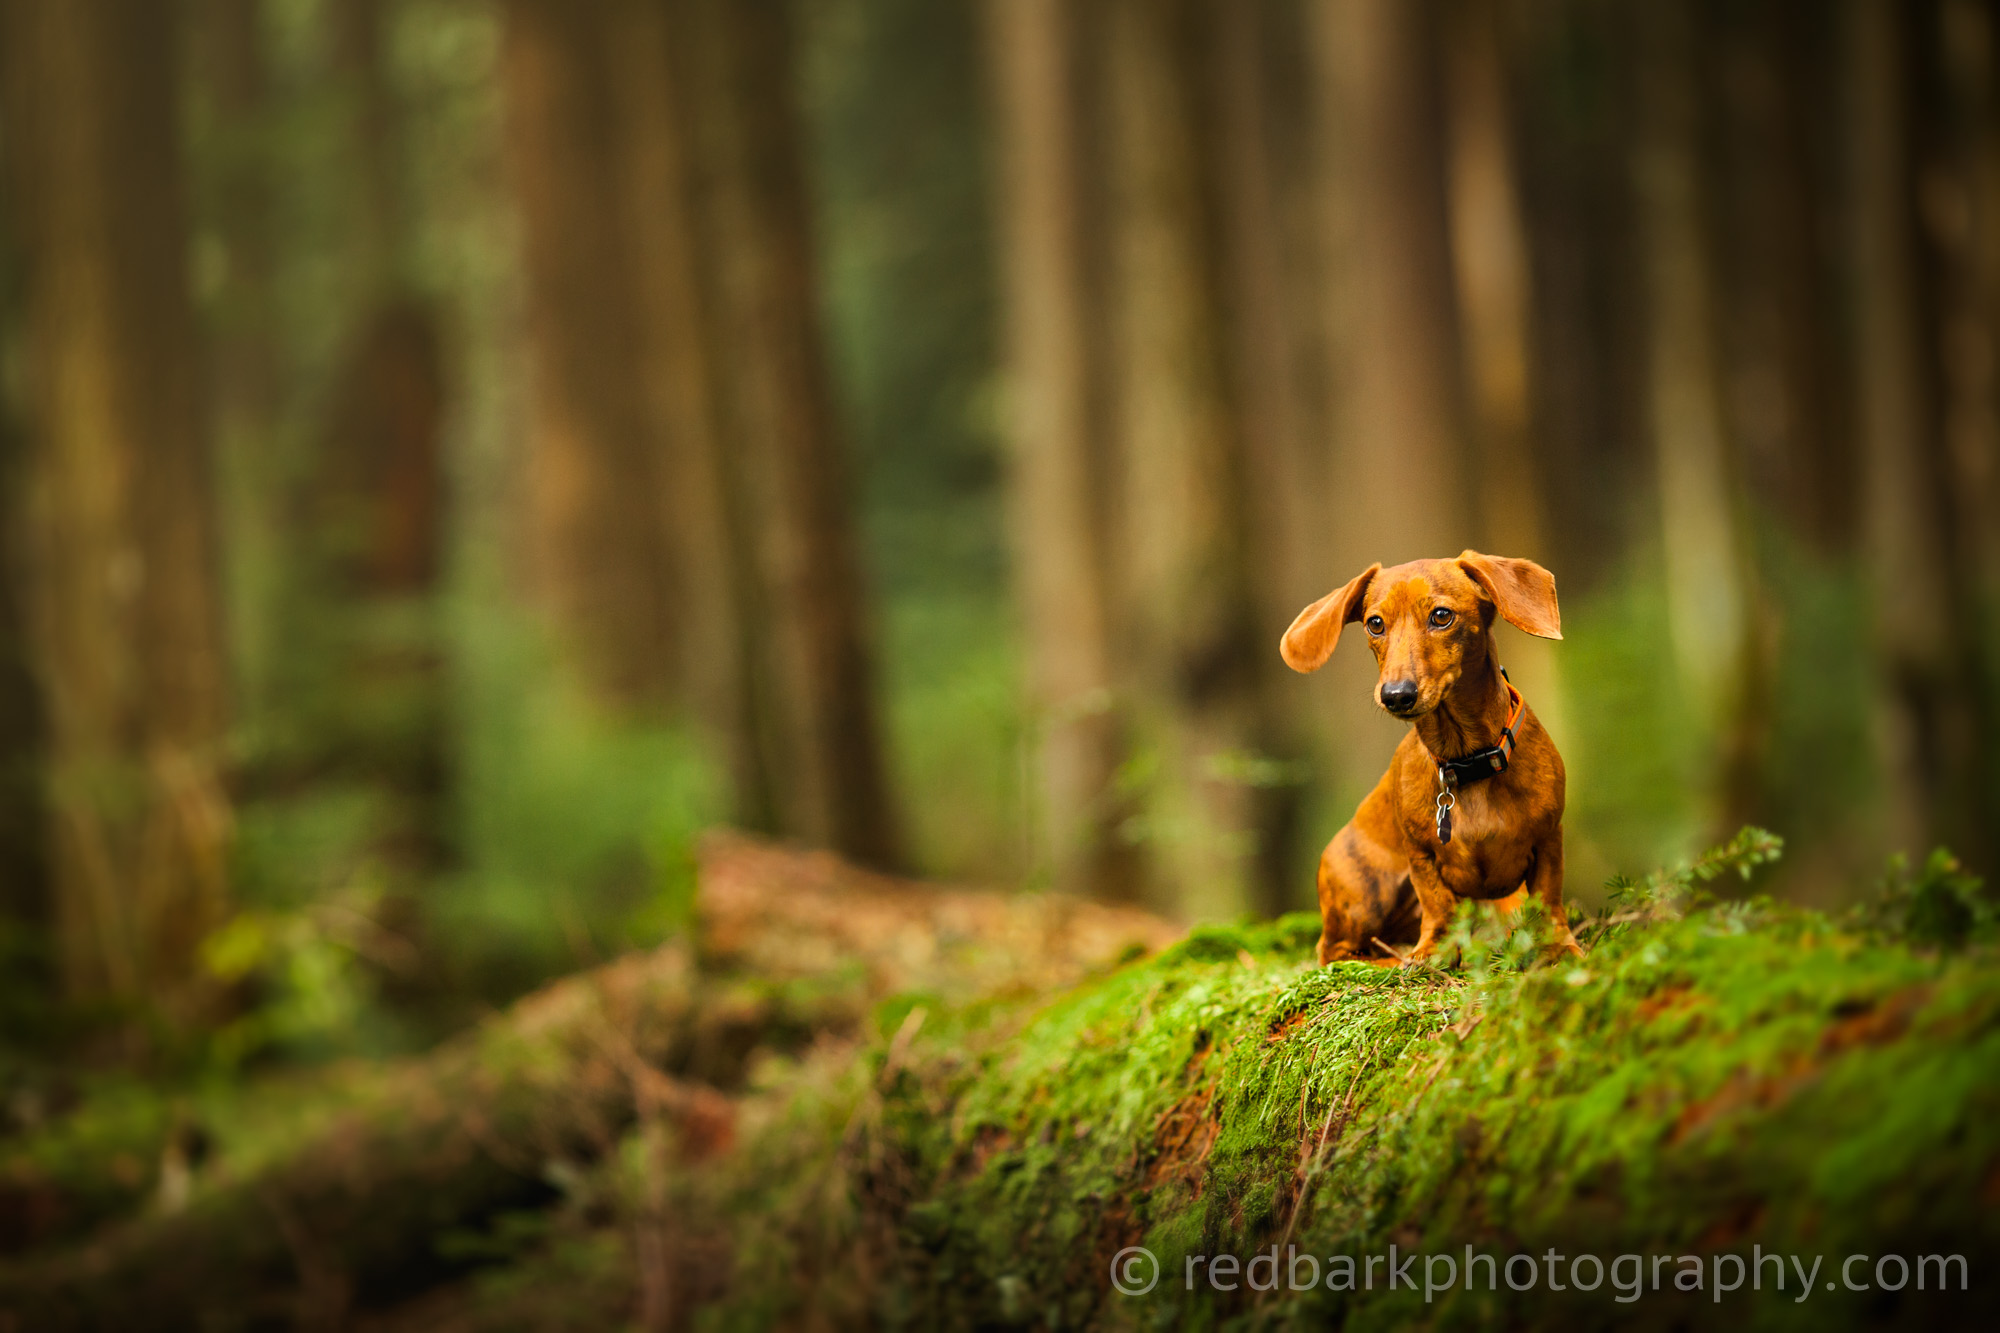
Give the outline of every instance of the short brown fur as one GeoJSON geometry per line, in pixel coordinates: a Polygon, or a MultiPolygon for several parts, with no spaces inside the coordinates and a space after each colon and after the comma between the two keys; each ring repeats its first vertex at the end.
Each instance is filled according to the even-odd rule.
{"type": "Polygon", "coordinates": [[[1377,704],[1412,723],[1381,780],[1324,850],[1316,880],[1323,927],[1317,955],[1322,964],[1344,958],[1413,962],[1432,955],[1461,898],[1518,902],[1523,891],[1539,898],[1563,933],[1558,948],[1582,955],[1567,926],[1562,897],[1565,767],[1551,739],[1524,701],[1508,770],[1457,790],[1451,842],[1441,843],[1436,830],[1437,759],[1455,759],[1499,743],[1512,704],[1491,634],[1497,617],[1541,638],[1562,638],[1553,575],[1532,561],[1489,556],[1468,550],[1456,558],[1415,561],[1384,570],[1378,563],[1302,612],[1285,634],[1280,650],[1288,665],[1301,672],[1315,671],[1330,658],[1345,624],[1361,622],[1378,663],[1377,704]],[[1415,697],[1398,710],[1384,703],[1384,685],[1415,685],[1415,697]]]}

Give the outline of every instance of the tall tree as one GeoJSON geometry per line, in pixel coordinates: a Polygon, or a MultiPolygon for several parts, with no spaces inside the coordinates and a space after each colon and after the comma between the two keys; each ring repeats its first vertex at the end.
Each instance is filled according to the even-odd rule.
{"type": "Polygon", "coordinates": [[[1552,521],[1545,531],[1566,598],[1613,572],[1629,536],[1630,507],[1606,502],[1606,497],[1627,494],[1653,472],[1643,408],[1645,341],[1631,314],[1643,306],[1629,155],[1633,100],[1615,36],[1618,14],[1588,0],[1534,0],[1509,7],[1515,31],[1508,45],[1519,65],[1516,144],[1532,280],[1530,373],[1542,483],[1552,521]]]}
{"type": "MultiPolygon", "coordinates": [[[[2000,101],[1995,97],[1993,63],[2000,55],[1992,7],[1969,0],[1938,0],[1919,29],[1924,71],[1913,83],[1922,167],[1921,191],[1929,318],[1937,400],[1934,493],[1947,542],[1946,588],[1953,607],[1993,606],[2000,589],[2000,398],[1994,348],[2000,336],[2000,101]]],[[[1961,700],[1952,762],[1952,800],[1941,835],[1984,868],[2000,850],[2000,781],[1976,758],[2000,743],[2000,710],[1992,699],[2000,640],[1976,630],[1958,615],[1952,630],[1952,671],[1961,700]]]]}
{"type": "MultiPolygon", "coordinates": [[[[1457,0],[1444,16],[1447,153],[1453,269],[1464,344],[1464,371],[1479,490],[1477,542],[1481,549],[1532,559],[1561,572],[1547,533],[1541,468],[1533,446],[1531,277],[1513,134],[1514,119],[1503,42],[1501,6],[1494,0],[1457,0]]],[[[1546,640],[1518,635],[1505,644],[1513,677],[1533,695],[1538,716],[1559,740],[1567,729],[1556,653],[1546,640]]]]}
{"type": "Polygon", "coordinates": [[[614,38],[610,1],[512,0],[507,12],[502,69],[508,104],[510,155],[523,222],[533,376],[527,486],[529,511],[528,581],[578,674],[599,700],[618,706],[664,710],[678,689],[660,443],[651,429],[645,397],[646,369],[639,359],[641,320],[631,279],[635,246],[627,235],[620,110],[611,78],[614,38]]]}
{"type": "Polygon", "coordinates": [[[1441,136],[1434,6],[1393,0],[1314,0],[1312,46],[1320,90],[1327,242],[1330,248],[1330,321],[1342,466],[1336,491],[1356,501],[1348,506],[1354,566],[1453,551],[1469,544],[1470,498],[1441,136]],[[1422,485],[1385,484],[1389,477],[1422,478],[1422,485]]]}
{"type": "Polygon", "coordinates": [[[238,709],[255,725],[270,694],[276,650],[287,638],[275,624],[285,524],[278,499],[284,491],[284,455],[281,451],[285,332],[279,321],[275,287],[279,259],[273,145],[276,114],[264,0],[206,0],[188,7],[195,105],[193,170],[198,187],[193,210],[197,232],[213,242],[212,289],[202,311],[211,359],[218,504],[221,530],[228,535],[231,557],[223,565],[238,709]]]}
{"type": "MultiPolygon", "coordinates": [[[[1670,630],[1681,677],[1696,708],[1722,745],[1724,800],[1750,786],[1745,774],[1757,761],[1760,674],[1751,628],[1755,594],[1717,362],[1714,267],[1705,226],[1705,175],[1695,69],[1697,48],[1692,15],[1686,6],[1650,6],[1635,12],[1640,67],[1633,167],[1645,261],[1649,347],[1647,391],[1655,453],[1670,630]]],[[[1742,810],[1714,811],[1722,821],[1742,810]]]]}
{"type": "Polygon", "coordinates": [[[816,277],[790,73],[790,29],[781,5],[721,6],[690,0],[513,0],[508,11],[504,68],[515,184],[524,216],[535,392],[528,487],[533,518],[529,581],[598,701],[660,715],[693,714],[728,754],[739,819],[884,864],[896,858],[897,840],[876,720],[861,581],[818,326],[816,277]]]}
{"type": "Polygon", "coordinates": [[[1239,912],[1254,899],[1259,804],[1245,768],[1258,738],[1254,618],[1245,549],[1240,443],[1230,391],[1214,210],[1206,81],[1199,76],[1200,10],[1179,0],[1121,0],[1107,14],[1105,127],[1109,196],[1111,391],[1119,492],[1117,566],[1128,675],[1145,741],[1157,755],[1146,823],[1160,852],[1155,868],[1167,900],[1196,915],[1239,912]]]}
{"type": "Polygon", "coordinates": [[[1716,264],[1722,298],[1720,348],[1725,367],[1725,409],[1747,481],[1760,501],[1797,536],[1825,555],[1850,550],[1854,536],[1855,468],[1837,372],[1842,360],[1834,295],[1839,289],[1828,241],[1834,231],[1822,199],[1824,170],[1814,129],[1835,73],[1826,67],[1834,24],[1826,7],[1797,0],[1764,0],[1717,11],[1705,86],[1718,108],[1709,134],[1717,146],[1716,264]]]}
{"type": "Polygon", "coordinates": [[[1303,683],[1268,646],[1271,630],[1284,625],[1334,577],[1318,548],[1325,493],[1324,451],[1308,426],[1312,386],[1301,372],[1309,349],[1298,310],[1286,297],[1298,265],[1285,236],[1286,166],[1271,123],[1286,114],[1282,74],[1273,53],[1283,39],[1270,4],[1208,0],[1200,15],[1214,125],[1209,141],[1225,362],[1238,446],[1240,553],[1254,626],[1246,626],[1253,692],[1246,742],[1260,762],[1237,773],[1250,787],[1250,821],[1259,854],[1253,896],[1258,909],[1276,913],[1307,902],[1311,861],[1299,835],[1304,792],[1300,774],[1320,710],[1300,706],[1303,683]]]}
{"type": "Polygon", "coordinates": [[[183,1012],[198,999],[196,947],[223,910],[229,810],[220,775],[225,693],[208,446],[190,300],[178,118],[176,9],[139,0],[85,0],[53,6],[19,0],[4,9],[8,150],[28,267],[31,469],[26,580],[30,637],[47,716],[51,860],[62,971],[73,994],[155,999],[183,1012]]]}
{"type": "Polygon", "coordinates": [[[1101,429],[1102,358],[1093,344],[1089,310],[1087,221],[1081,157],[1084,151],[1078,16],[1059,0],[988,0],[985,10],[999,152],[1006,321],[1013,542],[1038,750],[1037,845],[1059,887],[1103,897],[1127,897],[1137,892],[1129,846],[1118,837],[1121,808],[1113,784],[1123,752],[1114,695],[1108,554],[1104,539],[1108,458],[1101,429]]]}
{"type": "Polygon", "coordinates": [[[622,0],[611,7],[609,82],[616,97],[624,227],[634,246],[629,259],[632,297],[637,304],[645,413],[663,454],[658,520],[667,529],[668,590],[674,609],[680,702],[730,772],[736,820],[755,827],[776,827],[768,758],[757,745],[744,614],[753,575],[741,535],[742,517],[732,506],[725,443],[720,431],[718,367],[713,357],[711,295],[704,290],[695,182],[696,168],[687,72],[671,57],[689,36],[686,7],[653,0],[622,0]]]}
{"type": "Polygon", "coordinates": [[[818,274],[798,124],[790,15],[785,0],[689,0],[681,69],[694,111],[701,233],[719,381],[718,411],[732,469],[725,482],[734,496],[755,604],[742,608],[754,720],[780,828],[879,865],[896,861],[900,840],[881,741],[862,572],[853,530],[849,481],[835,417],[818,310],[818,274]]]}
{"type": "Polygon", "coordinates": [[[328,11],[335,73],[343,97],[347,175],[353,183],[350,251],[345,260],[355,298],[350,332],[336,378],[317,479],[339,493],[348,547],[339,553],[348,590],[369,599],[428,593],[436,583],[441,553],[443,517],[442,439],[445,381],[436,315],[412,279],[413,226],[403,183],[404,125],[389,66],[390,0],[334,0],[328,11]]]}
{"type": "MultiPolygon", "coordinates": [[[[1321,229],[1325,251],[1325,340],[1332,460],[1324,535],[1341,581],[1377,559],[1387,563],[1457,551],[1473,544],[1471,478],[1454,307],[1438,80],[1435,6],[1428,0],[1313,0],[1307,7],[1307,41],[1314,81],[1321,229]]],[[[1363,657],[1335,658],[1332,678],[1318,685],[1331,701],[1342,792],[1357,797],[1375,781],[1397,737],[1369,701],[1363,657]]]]}
{"type": "Polygon", "coordinates": [[[1889,784],[1891,837],[1910,849],[1940,837],[1979,837],[1979,806],[1967,801],[1986,788],[1978,744],[1980,683],[1969,670],[1969,620],[1957,588],[1933,381],[1917,218],[1917,166],[1910,152],[1916,133],[1912,108],[1922,62],[1919,15],[1886,0],[1850,0],[1845,12],[1845,62],[1849,87],[1854,298],[1864,543],[1873,583],[1875,649],[1880,677],[1878,720],[1889,784]]]}
{"type": "MultiPolygon", "coordinates": [[[[16,402],[0,403],[0,922],[38,932],[50,922],[42,773],[44,722],[40,694],[36,685],[17,571],[25,553],[18,548],[24,510],[25,440],[16,402]]],[[[0,336],[12,343],[19,335],[20,264],[10,219],[0,218],[0,336]]]]}

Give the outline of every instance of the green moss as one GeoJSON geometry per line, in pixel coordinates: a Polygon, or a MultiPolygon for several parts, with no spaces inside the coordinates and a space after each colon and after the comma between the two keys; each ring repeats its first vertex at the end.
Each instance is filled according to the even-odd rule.
{"type": "MultiPolygon", "coordinates": [[[[1708,898],[1707,882],[1775,858],[1776,840],[1749,834],[1697,865],[1616,890],[1611,907],[1580,927],[1591,956],[1542,966],[1538,923],[1482,920],[1453,936],[1462,971],[1311,965],[1312,917],[1198,930],[1176,947],[1028,1011],[987,1010],[974,1022],[940,1014],[868,1088],[849,1089],[840,1147],[808,1149],[809,1127],[795,1121],[772,1133],[797,1181],[807,1157],[839,1177],[845,1221],[784,1251],[824,1280],[836,1254],[869,1255],[863,1288],[873,1319],[918,1326],[1272,1323],[1370,1327],[1710,1320],[1843,1325],[1936,1317],[1939,1307],[1818,1291],[1808,1304],[1745,1292],[1694,1317],[1671,1287],[1630,1305],[1580,1293],[1389,1290],[1379,1269],[1373,1291],[1185,1292],[1188,1256],[1268,1253],[1274,1244],[1317,1258],[1478,1248],[1489,1254],[1714,1255],[1774,1249],[1797,1254],[1968,1253],[1976,1271],[2000,1250],[2000,1229],[1983,1199],[2000,1161],[2000,975],[1980,945],[1949,956],[1804,910],[1708,898]],[[1150,1248],[1166,1275],[1154,1293],[1127,1300],[1110,1291],[1111,1257],[1128,1244],[1150,1248]]],[[[714,1307],[725,1324],[782,1322],[807,1297],[772,1264],[755,1264],[758,1317],[733,1292],[714,1307]]],[[[798,1208],[761,1186],[734,1195],[735,1215],[764,1234],[798,1208]]]]}

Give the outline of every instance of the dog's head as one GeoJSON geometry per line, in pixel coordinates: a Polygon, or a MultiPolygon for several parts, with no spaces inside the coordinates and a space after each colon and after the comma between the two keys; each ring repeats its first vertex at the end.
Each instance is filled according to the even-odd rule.
{"type": "Polygon", "coordinates": [[[1361,622],[1378,663],[1377,703],[1396,716],[1410,720],[1433,711],[1469,669],[1485,659],[1496,614],[1529,634],[1560,640],[1560,617],[1553,575],[1533,561],[1490,556],[1467,550],[1455,559],[1420,560],[1384,570],[1378,563],[1301,612],[1282,638],[1281,653],[1287,664],[1298,672],[1314,672],[1330,658],[1345,624],[1361,622]]]}

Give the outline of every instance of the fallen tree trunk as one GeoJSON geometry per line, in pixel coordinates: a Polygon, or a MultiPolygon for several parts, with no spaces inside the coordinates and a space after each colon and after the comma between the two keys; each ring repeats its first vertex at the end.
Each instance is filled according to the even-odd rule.
{"type": "MultiPolygon", "coordinates": [[[[221,1310],[238,1319],[336,1328],[355,1303],[406,1296],[447,1271],[432,1243],[439,1233],[504,1209],[546,1203],[555,1192],[545,1177],[546,1163],[595,1157],[616,1140],[631,1114],[629,1059],[726,1076],[719,1052],[774,1021],[768,1005],[707,1001],[684,949],[666,948],[548,988],[497,1021],[434,1054],[348,1089],[349,1108],[290,1155],[242,1179],[211,1179],[178,1214],[145,1217],[67,1255],[29,1259],[0,1279],[0,1306],[21,1329],[188,1327],[221,1310]]],[[[713,1113],[690,1091],[688,1114],[713,1113]]]]}
{"type": "MultiPolygon", "coordinates": [[[[1954,953],[1922,942],[1921,919],[1976,919],[1988,909],[1942,881],[1916,887],[1896,931],[1763,903],[1676,904],[1704,872],[1661,879],[1581,929],[1591,957],[1543,966],[1531,927],[1469,926],[1454,942],[1465,966],[1453,971],[1311,966],[1315,919],[1196,931],[1180,945],[1035,1006],[914,1009],[865,1051],[804,1060],[748,1103],[734,1150],[665,1168],[654,1209],[607,1224],[560,1209],[547,1240],[516,1253],[503,1278],[466,1284],[381,1330],[428,1328],[446,1310],[455,1330],[566,1327],[564,1312],[586,1307],[648,1327],[1261,1327],[1958,1327],[1978,1320],[2000,1256],[2000,972],[1991,940],[1954,953]],[[592,1235],[613,1259],[584,1279],[555,1258],[592,1235]]],[[[1749,842],[1704,870],[1756,860],[1749,842]]]]}
{"type": "MultiPolygon", "coordinates": [[[[1310,965],[1317,920],[1301,915],[1267,926],[1203,929],[1163,955],[1063,996],[968,1062],[963,1031],[920,1042],[860,1099],[861,1140],[828,1160],[849,1184],[853,1215],[826,1225],[797,1214],[793,1188],[744,1176],[696,1195],[743,1218],[734,1284],[714,1299],[779,1326],[836,1303],[846,1273],[870,1275],[843,1299],[857,1317],[927,1326],[1625,1326],[1955,1327],[1978,1319],[2000,1266],[2000,960],[1991,941],[1956,954],[1815,913],[1746,902],[1674,907],[1700,871],[1662,881],[1584,930],[1592,956],[1540,967],[1527,933],[1460,934],[1464,973],[1310,965]],[[1773,1252],[1784,1257],[1784,1289],[1753,1265],[1773,1252]]],[[[1961,881],[1916,886],[1907,921],[1988,911],[1961,881]]]]}
{"type": "Polygon", "coordinates": [[[697,949],[674,943],[554,984],[428,1057],[350,1080],[335,1091],[341,1108],[312,1131],[292,1131],[293,1147],[244,1166],[223,1145],[175,1211],[137,1218],[68,1253],[28,1255],[0,1272],[0,1328],[167,1328],[217,1319],[340,1328],[354,1311],[390,1303],[445,1281],[467,1266],[449,1242],[510,1210],[545,1207],[619,1143],[641,1115],[670,1125],[686,1160],[726,1147],[733,1134],[735,1098],[752,1054],[793,1051],[819,1039],[853,1037],[884,998],[907,990],[956,1000],[1072,983],[1177,934],[1158,918],[1054,897],[936,889],[853,870],[834,859],[717,835],[703,849],[697,949]]]}

